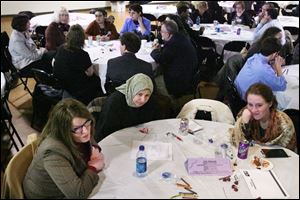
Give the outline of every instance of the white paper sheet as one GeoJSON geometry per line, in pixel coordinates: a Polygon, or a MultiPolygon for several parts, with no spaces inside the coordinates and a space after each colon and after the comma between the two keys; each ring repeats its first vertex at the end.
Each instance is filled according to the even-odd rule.
{"type": "Polygon", "coordinates": [[[155,142],[140,141],[134,140],[132,144],[131,154],[131,158],[135,160],[138,149],[140,145],[144,145],[148,161],[149,160],[172,160],[172,145],[171,143],[155,142]]]}
{"type": "Polygon", "coordinates": [[[240,169],[240,171],[244,178],[253,197],[253,198],[257,198],[259,197],[263,199],[284,198],[288,198],[289,196],[286,191],[283,187],[278,178],[272,170],[268,171],[263,171],[255,169],[253,170],[248,170],[240,169]]]}

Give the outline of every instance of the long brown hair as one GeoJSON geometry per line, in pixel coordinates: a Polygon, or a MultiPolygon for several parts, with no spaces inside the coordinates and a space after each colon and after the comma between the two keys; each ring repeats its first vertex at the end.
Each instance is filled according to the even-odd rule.
{"type": "MultiPolygon", "coordinates": [[[[71,132],[72,126],[72,120],[77,117],[88,119],[92,119],[93,121],[92,125],[95,124],[94,118],[90,112],[89,112],[84,104],[74,99],[64,99],[57,103],[53,109],[45,126],[38,140],[38,145],[40,145],[43,140],[48,137],[52,137],[62,142],[65,146],[69,148],[74,157],[78,157],[80,154],[75,143],[74,142],[72,136],[73,133],[71,132]]],[[[91,131],[91,137],[93,137],[94,131],[94,126],[92,126],[91,131]]]]}
{"type": "Polygon", "coordinates": [[[83,28],[78,24],[74,24],[76,25],[71,26],[69,31],[66,37],[66,48],[70,50],[76,50],[80,49],[84,46],[85,38],[85,34],[83,28]]]}
{"type": "Polygon", "coordinates": [[[278,104],[276,98],[271,89],[271,88],[264,84],[260,83],[256,83],[252,85],[251,85],[247,91],[245,96],[247,100],[248,95],[251,94],[258,95],[262,97],[267,103],[272,103],[271,108],[270,106],[270,111],[272,111],[276,109],[278,104]]]}

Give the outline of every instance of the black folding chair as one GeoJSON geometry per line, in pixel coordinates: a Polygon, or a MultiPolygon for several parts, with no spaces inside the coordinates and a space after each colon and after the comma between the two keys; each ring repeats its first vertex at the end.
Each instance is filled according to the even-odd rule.
{"type": "Polygon", "coordinates": [[[22,82],[14,87],[20,86],[18,85],[23,84],[24,86],[24,90],[27,90],[30,95],[32,96],[32,92],[30,90],[27,85],[28,78],[32,78],[33,77],[32,74],[24,74],[13,65],[12,60],[10,53],[8,49],[8,44],[9,38],[6,32],[2,32],[1,35],[1,61],[2,59],[7,66],[5,67],[8,68],[11,73],[13,77],[16,77],[22,82]],[[7,38],[8,40],[8,41],[3,41],[2,43],[2,38],[7,38]]]}
{"type": "Polygon", "coordinates": [[[45,47],[46,43],[45,30],[46,32],[47,26],[37,26],[35,29],[36,38],[33,38],[33,39],[38,47],[45,47]]]}
{"type": "Polygon", "coordinates": [[[248,49],[250,46],[250,44],[244,41],[231,41],[227,43],[226,43],[223,48],[221,55],[222,58],[224,62],[225,63],[230,56],[234,55],[232,54],[240,53],[241,51],[244,47],[248,49]],[[229,52],[227,51],[232,52],[230,53],[229,57],[228,55],[226,55],[226,51],[229,52]],[[235,53],[231,53],[233,52],[235,52],[235,53]]]}
{"type": "Polygon", "coordinates": [[[155,37],[157,37],[158,31],[158,23],[157,19],[153,14],[147,13],[143,13],[143,16],[146,18],[151,21],[151,31],[154,32],[155,37]]]}

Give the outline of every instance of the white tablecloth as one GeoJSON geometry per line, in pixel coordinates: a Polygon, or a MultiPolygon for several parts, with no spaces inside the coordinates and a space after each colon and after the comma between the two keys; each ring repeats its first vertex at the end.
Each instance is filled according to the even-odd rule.
{"type": "Polygon", "coordinates": [[[176,6],[172,5],[151,5],[147,4],[145,5],[141,5],[143,9],[143,13],[148,13],[152,14],[157,18],[162,15],[167,14],[176,14],[177,10],[176,6]]]}
{"type": "MultiPolygon", "coordinates": [[[[161,179],[161,172],[170,172],[178,178],[183,177],[192,187],[194,191],[198,193],[199,198],[238,198],[242,199],[247,198],[253,198],[241,174],[238,169],[254,169],[250,164],[250,159],[255,155],[261,155],[259,146],[250,147],[248,155],[248,159],[244,160],[236,159],[236,149],[233,148],[234,159],[231,160],[232,163],[237,160],[237,164],[236,169],[233,175],[237,175],[240,179],[238,187],[238,192],[234,192],[231,187],[233,180],[229,184],[219,180],[220,176],[189,176],[184,166],[184,162],[189,158],[202,157],[215,157],[215,147],[222,142],[228,143],[228,128],[233,127],[228,124],[199,120],[196,121],[205,128],[201,132],[205,139],[204,144],[197,144],[193,142],[194,135],[180,136],[183,142],[166,135],[167,132],[173,132],[177,135],[180,119],[169,119],[150,122],[136,127],[127,128],[116,132],[110,135],[103,140],[99,142],[105,157],[106,166],[104,170],[99,173],[100,181],[91,194],[89,198],[103,198],[107,199],[112,198],[153,198],[169,198],[181,191],[185,191],[175,185],[173,181],[166,181],[161,179]],[[138,178],[134,175],[135,169],[135,159],[131,159],[131,148],[133,140],[171,143],[173,156],[173,160],[148,160],[148,173],[146,177],[142,178],[138,178]],[[141,127],[146,127],[151,130],[147,135],[139,132],[141,127]],[[211,138],[215,141],[212,145],[206,141],[211,138]]],[[[269,159],[274,165],[273,170],[291,198],[299,198],[299,156],[290,150],[285,149],[290,158],[277,158],[269,159]]]]}
{"type": "MultiPolygon", "coordinates": [[[[86,44],[84,50],[88,52],[91,59],[94,64],[97,64],[99,74],[101,81],[102,90],[105,92],[105,90],[104,85],[106,80],[107,64],[108,60],[116,57],[121,56],[120,47],[120,41],[118,40],[109,41],[105,42],[100,42],[100,46],[96,41],[93,41],[93,45],[88,45],[86,39],[86,44]]],[[[152,43],[150,42],[145,45],[145,47],[141,47],[140,51],[136,54],[137,58],[141,59],[152,64],[153,70],[155,70],[157,66],[157,65],[152,57],[150,56],[152,43]]]]}
{"type": "Polygon", "coordinates": [[[289,109],[290,108],[299,110],[299,64],[295,64],[295,65],[284,66],[284,75],[287,81],[287,87],[285,91],[281,92],[273,92],[276,96],[278,103],[278,108],[281,110],[289,109]]]}
{"type": "Polygon", "coordinates": [[[217,51],[220,55],[221,53],[223,48],[226,43],[232,41],[245,41],[251,44],[253,39],[254,32],[254,29],[249,29],[249,27],[245,26],[235,26],[224,24],[220,24],[221,32],[216,32],[213,24],[206,24],[204,25],[200,25],[205,27],[205,32],[204,30],[203,36],[207,37],[211,39],[216,43],[217,51]],[[241,29],[240,35],[237,35],[236,32],[238,28],[242,28],[241,29]]]}
{"type": "Polygon", "coordinates": [[[6,80],[4,76],[4,73],[1,72],[1,98],[4,94],[6,82],[6,80]]]}
{"type": "Polygon", "coordinates": [[[279,21],[283,27],[286,26],[296,27],[299,28],[299,17],[289,16],[278,16],[278,19],[279,21]]]}
{"type": "MultiPolygon", "coordinates": [[[[79,24],[84,28],[82,29],[86,29],[89,24],[94,20],[95,20],[95,16],[93,14],[77,13],[69,13],[70,22],[69,23],[71,26],[75,24],[79,24]]],[[[42,26],[48,26],[53,20],[53,14],[54,13],[50,14],[39,15],[35,17],[34,17],[30,20],[31,26],[31,27],[42,26]]]]}

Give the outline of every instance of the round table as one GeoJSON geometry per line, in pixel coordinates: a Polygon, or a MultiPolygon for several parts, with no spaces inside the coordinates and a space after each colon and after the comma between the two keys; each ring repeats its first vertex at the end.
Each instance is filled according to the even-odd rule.
{"type": "MultiPolygon", "coordinates": [[[[229,162],[233,163],[236,162],[235,170],[232,175],[239,177],[239,192],[234,192],[231,187],[231,183],[226,183],[220,180],[220,176],[189,176],[185,168],[184,163],[188,158],[195,158],[199,157],[210,158],[214,158],[217,144],[224,143],[229,144],[228,130],[232,125],[216,122],[200,120],[193,121],[204,128],[199,134],[203,134],[203,144],[195,144],[193,135],[182,136],[178,134],[178,130],[180,119],[165,119],[146,123],[141,125],[120,130],[115,132],[99,142],[104,154],[106,166],[103,171],[99,173],[100,181],[91,194],[89,198],[131,198],[169,198],[174,195],[183,190],[175,185],[175,179],[168,181],[163,180],[161,177],[162,172],[169,172],[178,178],[181,177],[191,184],[194,191],[198,193],[199,198],[253,198],[246,183],[238,169],[254,169],[250,164],[250,159],[255,155],[260,155],[261,146],[256,145],[249,148],[248,158],[244,160],[236,158],[236,148],[232,147],[234,158],[229,162]],[[171,146],[172,152],[170,155],[171,159],[157,160],[152,160],[148,159],[148,173],[146,177],[139,178],[134,175],[135,167],[135,155],[138,150],[132,147],[137,141],[141,143],[146,142],[151,142],[154,144],[162,144],[171,146]],[[172,132],[183,139],[181,141],[172,136],[165,134],[168,132],[172,132]],[[148,134],[141,133],[139,130],[146,126],[149,130],[148,134]],[[213,140],[213,144],[208,142],[209,138],[213,140]]],[[[290,157],[286,158],[268,158],[274,165],[272,172],[276,174],[279,180],[291,198],[299,198],[299,156],[295,153],[287,149],[284,149],[290,157]]],[[[164,146],[159,146],[156,150],[159,157],[162,150],[164,146]]]]}
{"type": "MultiPolygon", "coordinates": [[[[202,35],[211,39],[215,42],[216,46],[217,53],[221,55],[223,48],[225,44],[231,41],[243,41],[247,42],[251,44],[253,40],[254,34],[254,29],[250,29],[248,26],[238,25],[234,26],[226,24],[219,24],[221,31],[216,33],[214,24],[204,24],[200,26],[206,27],[202,35]],[[237,28],[241,28],[240,34],[238,36],[237,33],[237,28]]],[[[224,57],[224,62],[226,62],[227,58],[228,58],[236,53],[237,52],[225,52],[224,57]]],[[[198,29],[200,28],[199,26],[198,29]]]]}
{"type": "MultiPolygon", "coordinates": [[[[79,24],[84,28],[82,29],[86,29],[89,24],[94,20],[95,20],[95,16],[93,14],[77,13],[69,13],[70,22],[69,20],[70,27],[71,26],[75,24],[79,24]]],[[[37,26],[48,26],[53,20],[53,13],[49,14],[46,14],[40,15],[33,17],[30,21],[32,29],[33,28],[35,28],[37,26]]]]}
{"type": "Polygon", "coordinates": [[[176,6],[172,5],[151,5],[147,4],[145,5],[141,5],[143,9],[143,13],[148,13],[152,14],[157,18],[162,15],[171,14],[176,14],[177,10],[176,6]]]}
{"type": "MultiPolygon", "coordinates": [[[[120,47],[120,40],[115,40],[103,42],[101,40],[100,45],[97,41],[93,41],[91,46],[86,39],[84,50],[88,53],[90,57],[92,62],[94,63],[99,76],[100,76],[102,89],[105,93],[106,91],[104,87],[105,81],[106,81],[107,63],[109,59],[115,58],[119,56],[121,56],[120,47]]],[[[152,64],[153,70],[154,71],[157,67],[157,65],[154,60],[151,56],[150,54],[152,50],[151,48],[153,43],[149,42],[144,45],[145,46],[142,45],[140,50],[136,53],[136,57],[152,64]]]]}
{"type": "Polygon", "coordinates": [[[288,26],[295,27],[299,28],[299,17],[289,16],[278,16],[278,19],[281,24],[283,27],[288,26]]]}
{"type": "Polygon", "coordinates": [[[285,91],[282,91],[274,92],[275,95],[278,103],[278,107],[280,110],[291,109],[295,109],[299,110],[299,64],[285,66],[283,66],[283,73],[286,79],[287,83],[287,87],[285,91]]]}

